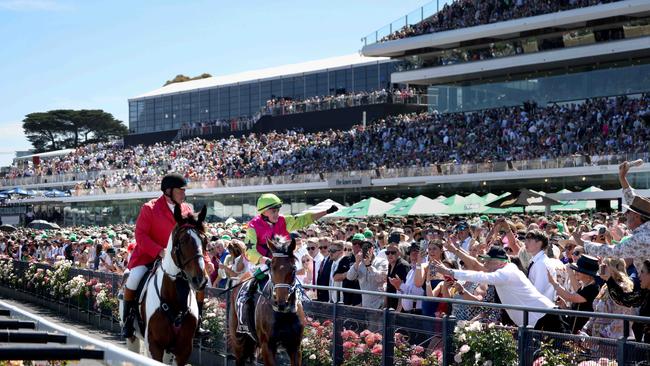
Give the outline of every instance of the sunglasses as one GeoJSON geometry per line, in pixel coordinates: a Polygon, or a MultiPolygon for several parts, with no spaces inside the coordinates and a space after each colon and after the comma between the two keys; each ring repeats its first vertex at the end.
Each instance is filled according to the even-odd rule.
{"type": "Polygon", "coordinates": [[[322,246],[319,246],[319,249],[328,249],[328,246],[326,245],[322,246]]]}
{"type": "Polygon", "coordinates": [[[306,248],[309,250],[314,250],[318,248],[314,246],[306,248]]]}
{"type": "Polygon", "coordinates": [[[329,251],[331,253],[335,253],[339,251],[340,251],[340,249],[336,249],[330,248],[329,251]]]}
{"type": "Polygon", "coordinates": [[[577,256],[579,256],[583,254],[584,253],[582,253],[578,251],[574,251],[572,254],[572,255],[577,256]]]}
{"type": "Polygon", "coordinates": [[[344,249],[345,252],[352,252],[352,249],[344,249]]]}
{"type": "Polygon", "coordinates": [[[397,251],[386,251],[386,253],[385,251],[386,255],[396,255],[397,253],[397,251]]]}

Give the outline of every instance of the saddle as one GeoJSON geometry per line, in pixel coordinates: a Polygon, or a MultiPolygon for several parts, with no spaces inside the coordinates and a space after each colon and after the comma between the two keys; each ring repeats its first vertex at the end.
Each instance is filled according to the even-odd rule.
{"type": "Polygon", "coordinates": [[[252,338],[256,343],[257,341],[255,322],[255,307],[262,293],[260,289],[265,287],[267,280],[257,282],[255,281],[248,281],[241,285],[238,291],[235,304],[238,318],[237,332],[240,333],[246,334],[252,338]],[[257,286],[256,291],[251,295],[251,285],[257,286]]]}
{"type": "MultiPolygon", "coordinates": [[[[135,320],[139,326],[139,327],[143,332],[146,325],[141,313],[140,308],[142,304],[146,298],[146,288],[161,260],[156,260],[156,261],[147,265],[147,271],[142,277],[138,285],[136,290],[135,297],[137,300],[138,307],[136,312],[135,310],[135,320]]],[[[125,277],[123,282],[126,282],[127,277],[125,277]]]]}

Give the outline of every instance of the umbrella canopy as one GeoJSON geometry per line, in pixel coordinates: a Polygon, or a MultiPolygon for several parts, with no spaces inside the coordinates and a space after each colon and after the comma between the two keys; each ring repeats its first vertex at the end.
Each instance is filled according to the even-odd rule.
{"type": "Polygon", "coordinates": [[[454,195],[447,198],[441,201],[444,204],[449,206],[457,204],[461,202],[464,202],[465,198],[457,194],[454,194],[454,195]]]}
{"type": "Polygon", "coordinates": [[[445,201],[443,200],[447,199],[447,197],[443,195],[440,195],[433,200],[438,201],[445,201]]]}
{"type": "Polygon", "coordinates": [[[9,195],[13,194],[24,195],[29,195],[29,194],[25,189],[18,187],[17,187],[10,190],[4,192],[4,193],[9,195]]]}
{"type": "Polygon", "coordinates": [[[4,225],[0,225],[0,231],[7,232],[13,232],[17,230],[17,228],[11,225],[5,224],[4,225]]]}
{"type": "Polygon", "coordinates": [[[414,198],[404,200],[397,204],[391,209],[384,213],[389,216],[428,215],[426,216],[445,214],[448,209],[448,207],[441,203],[421,195],[414,198]]]}
{"type": "Polygon", "coordinates": [[[337,202],[330,199],[326,199],[326,200],[321,202],[314,206],[310,207],[300,213],[315,213],[325,211],[331,207],[333,205],[339,208],[339,210],[340,210],[346,207],[342,205],[337,202]]]}
{"type": "MultiPolygon", "coordinates": [[[[403,199],[398,197],[388,202],[389,204],[394,205],[398,204],[399,203],[404,200],[403,199]]],[[[406,197],[408,198],[404,199],[405,200],[411,199],[411,197],[406,197]]]]}
{"type": "Polygon", "coordinates": [[[500,198],[488,204],[487,206],[497,208],[523,207],[530,206],[548,206],[561,204],[560,202],[528,189],[521,189],[519,191],[500,198]]]}
{"type": "Polygon", "coordinates": [[[56,189],[52,189],[52,190],[47,191],[43,194],[47,197],[65,197],[69,195],[67,193],[56,189]]]}
{"type": "Polygon", "coordinates": [[[485,204],[489,203],[499,198],[500,197],[492,193],[488,193],[481,197],[484,203],[485,204]]]}
{"type": "Polygon", "coordinates": [[[383,214],[387,211],[394,207],[390,204],[375,198],[371,198],[365,199],[349,207],[343,209],[335,213],[327,216],[335,218],[337,217],[350,218],[354,217],[359,218],[370,216],[378,216],[383,214]]]}
{"type": "Polygon", "coordinates": [[[60,229],[59,225],[55,223],[51,223],[47,221],[43,220],[35,220],[26,225],[30,228],[37,229],[60,229]]]}

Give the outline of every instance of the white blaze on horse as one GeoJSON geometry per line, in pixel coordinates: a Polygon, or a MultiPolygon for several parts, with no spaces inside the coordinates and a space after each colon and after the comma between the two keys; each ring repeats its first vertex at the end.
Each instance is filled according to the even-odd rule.
{"type": "Polygon", "coordinates": [[[136,337],[126,340],[129,350],[140,352],[140,340],[144,341],[146,351],[151,358],[168,363],[173,358],[174,364],[183,365],[189,360],[193,347],[193,339],[199,323],[199,311],[195,292],[202,290],[207,282],[205,270],[204,252],[206,248],[207,240],[203,223],[207,211],[205,205],[197,217],[193,215],[182,217],[180,208],[177,204],[173,213],[177,224],[171,234],[161,263],[154,268],[154,273],[148,278],[140,298],[138,309],[140,318],[145,324],[135,321],[136,337]]]}

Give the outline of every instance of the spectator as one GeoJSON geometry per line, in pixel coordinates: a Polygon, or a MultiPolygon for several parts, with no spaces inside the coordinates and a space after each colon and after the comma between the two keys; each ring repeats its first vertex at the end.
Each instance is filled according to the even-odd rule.
{"type": "MultiPolygon", "coordinates": [[[[607,278],[607,284],[610,295],[614,301],[621,305],[629,307],[639,307],[639,315],[648,317],[650,314],[650,260],[644,260],[639,273],[640,281],[640,290],[635,290],[632,292],[626,292],[621,288],[613,277],[607,275],[607,272],[603,273],[603,278],[607,278]]],[[[646,323],[634,323],[632,327],[636,341],[650,344],[650,324],[646,323]]]]}
{"type": "MultiPolygon", "coordinates": [[[[398,276],[394,280],[388,279],[396,289],[399,294],[422,296],[424,295],[424,290],[423,286],[416,286],[414,281],[415,279],[416,273],[421,265],[420,246],[414,243],[409,248],[409,261],[410,269],[406,276],[406,280],[403,283],[398,276]]],[[[404,299],[400,299],[397,310],[403,312],[421,315],[422,313],[422,301],[417,301],[404,299]]]]}
{"type": "MultiPolygon", "coordinates": [[[[395,243],[389,243],[385,251],[388,261],[388,266],[386,290],[387,293],[397,293],[397,288],[401,286],[402,283],[406,282],[410,267],[409,263],[404,260],[402,251],[400,245],[395,243]]],[[[392,298],[386,297],[384,307],[391,309],[398,309],[399,300],[396,298],[392,298]]]]}
{"type": "MultiPolygon", "coordinates": [[[[362,243],[359,252],[353,252],[355,261],[350,267],[346,274],[347,280],[352,281],[357,280],[361,289],[367,291],[383,292],[386,279],[386,275],[388,271],[388,262],[382,258],[376,257],[374,251],[373,243],[367,241],[362,243]]],[[[361,294],[362,306],[367,308],[380,309],[384,304],[384,297],[376,295],[361,294]]]]}
{"type": "MultiPolygon", "coordinates": [[[[618,320],[592,317],[588,321],[582,328],[582,332],[588,335],[616,339],[619,339],[624,336],[624,321],[618,320]]],[[[634,285],[625,272],[625,261],[622,259],[606,259],[600,267],[600,276],[605,282],[611,277],[617,284],[624,293],[629,294],[634,290],[634,285]]],[[[599,292],[594,301],[593,307],[595,312],[630,315],[636,315],[636,311],[633,308],[619,305],[610,297],[607,283],[601,287],[599,292]]]]}
{"type": "MultiPolygon", "coordinates": [[[[526,276],[513,264],[509,262],[507,254],[502,247],[492,246],[485,256],[481,256],[485,261],[485,268],[488,272],[482,272],[463,270],[452,270],[439,261],[433,261],[433,268],[444,275],[450,276],[455,280],[463,280],[494,285],[502,303],[506,304],[519,305],[551,309],[555,307],[554,303],[540,293],[530,282],[526,276]]],[[[538,330],[564,332],[563,322],[557,315],[536,313],[530,313],[528,317],[530,323],[538,330]]],[[[510,317],[519,327],[523,325],[523,316],[522,311],[506,310],[510,317]]]]}
{"type": "MultiPolygon", "coordinates": [[[[571,310],[593,312],[593,303],[599,292],[599,287],[595,280],[599,266],[596,258],[586,255],[582,255],[576,264],[571,264],[571,269],[576,272],[576,278],[581,284],[577,292],[569,291],[560,286],[551,273],[547,271],[547,278],[557,293],[563,300],[572,303],[571,310]]],[[[566,320],[572,333],[577,334],[588,321],[587,317],[572,316],[567,318],[566,320]]]]}

